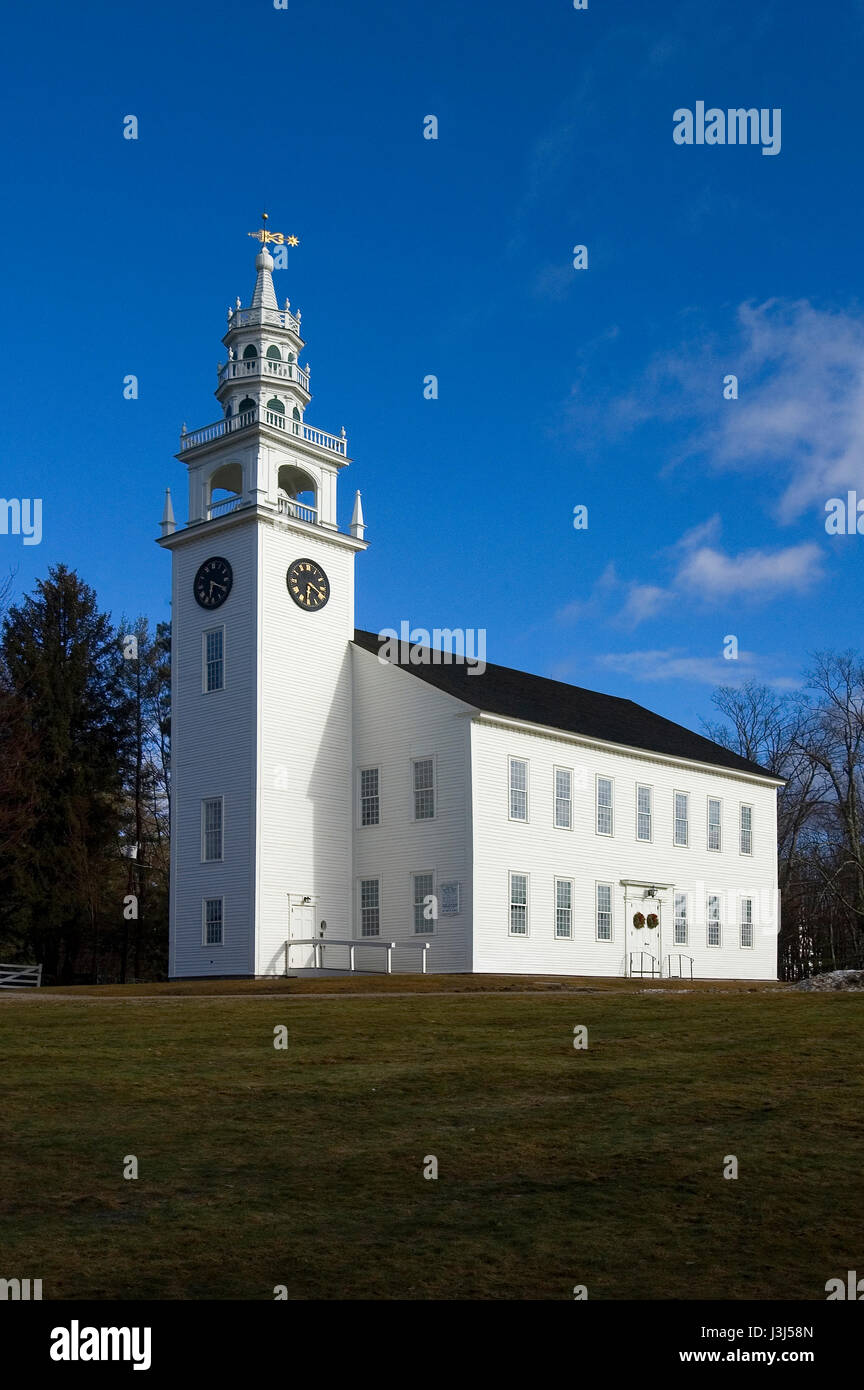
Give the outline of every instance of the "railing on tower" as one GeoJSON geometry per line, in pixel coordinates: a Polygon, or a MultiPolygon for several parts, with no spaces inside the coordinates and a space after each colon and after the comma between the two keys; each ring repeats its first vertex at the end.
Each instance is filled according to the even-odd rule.
{"type": "Polygon", "coordinates": [[[261,306],[229,310],[229,329],[249,327],[268,326],[280,327],[291,330],[299,336],[300,332],[300,320],[288,310],[277,310],[261,306]]]}
{"type": "Polygon", "coordinates": [[[218,372],[218,382],[220,386],[229,380],[243,380],[261,376],[297,382],[305,392],[309,392],[309,376],[295,363],[260,356],[253,358],[234,359],[219,365],[218,372]]]}
{"type": "MultiPolygon", "coordinates": [[[[319,447],[327,449],[343,457],[347,457],[347,440],[344,434],[340,437],[335,436],[278,412],[265,408],[263,422],[271,427],[296,436],[319,447]]],[[[257,420],[257,409],[246,411],[236,416],[228,417],[195,431],[184,433],[181,437],[181,453],[251,426],[257,420]]]]}
{"type": "Polygon", "coordinates": [[[317,523],[318,512],[315,507],[300,502],[293,498],[279,497],[278,502],[278,509],[280,513],[311,523],[317,523]]]}

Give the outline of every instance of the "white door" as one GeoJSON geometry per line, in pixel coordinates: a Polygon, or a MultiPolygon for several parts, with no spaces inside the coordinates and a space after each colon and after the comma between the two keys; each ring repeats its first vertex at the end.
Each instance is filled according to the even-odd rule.
{"type": "Polygon", "coordinates": [[[627,909],[628,950],[629,954],[628,973],[649,978],[660,973],[660,939],[659,920],[660,904],[656,900],[640,898],[629,902],[627,909]],[[652,928],[647,925],[647,918],[652,913],[658,915],[658,927],[652,928]],[[638,913],[646,920],[643,926],[637,927],[633,920],[638,913]]]}
{"type": "Polygon", "coordinates": [[[288,969],[312,968],[315,963],[313,946],[310,944],[315,935],[315,909],[314,904],[297,903],[290,906],[289,933],[289,950],[288,969]],[[292,945],[294,941],[304,944],[292,945]]]}

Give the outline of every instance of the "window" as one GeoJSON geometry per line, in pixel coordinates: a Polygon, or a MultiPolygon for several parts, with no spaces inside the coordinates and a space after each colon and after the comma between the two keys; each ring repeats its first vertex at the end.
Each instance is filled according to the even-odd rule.
{"type": "Polygon", "coordinates": [[[740,903],[740,944],[742,948],[752,948],[754,944],[753,933],[752,898],[741,898],[740,903]]]}
{"type": "Polygon", "coordinates": [[[652,790],[650,786],[642,785],[637,785],[637,823],[636,836],[639,841],[650,841],[652,837],[652,790]]]}
{"type": "Polygon", "coordinates": [[[720,947],[721,941],[720,898],[719,894],[709,894],[707,900],[707,946],[712,947],[720,947]]]}
{"type": "Polygon", "coordinates": [[[676,792],[674,796],[674,845],[687,847],[689,839],[689,798],[687,794],[676,792]]]}
{"type": "Polygon", "coordinates": [[[202,859],[206,862],[221,861],[223,857],[223,799],[219,797],[202,800],[202,859]]]}
{"type": "Polygon", "coordinates": [[[434,901],[433,878],[432,873],[413,874],[413,925],[415,934],[428,934],[434,932],[434,915],[436,911],[436,905],[434,901]]]}
{"type": "Polygon", "coordinates": [[[674,918],[673,933],[674,945],[687,945],[688,939],[688,901],[686,893],[674,893],[674,918]]]}
{"type": "Polygon", "coordinates": [[[511,820],[528,821],[528,763],[523,760],[512,758],[509,761],[509,816],[511,820]]]}
{"type": "Polygon", "coordinates": [[[360,924],[362,937],[377,937],[380,933],[380,880],[376,878],[360,880],[360,924]]]}
{"type": "Polygon", "coordinates": [[[613,779],[598,776],[596,786],[596,830],[598,834],[613,835],[613,779]]]}
{"type": "Polygon", "coordinates": [[[555,879],[555,937],[559,939],[565,939],[572,937],[572,912],[573,882],[568,879],[555,879]]]}
{"type": "Polygon", "coordinates": [[[238,407],[238,414],[240,415],[252,411],[254,412],[256,408],[256,402],[253,398],[245,397],[240,403],[238,407]]]}
{"type": "Polygon", "coordinates": [[[248,344],[243,350],[242,356],[244,360],[248,360],[257,358],[258,354],[256,345],[248,344]]]}
{"type": "Polygon", "coordinates": [[[280,361],[281,359],[281,353],[279,347],[275,345],[269,345],[266,351],[266,357],[271,360],[280,361]]]}
{"type": "Polygon", "coordinates": [[[516,873],[510,873],[509,906],[509,930],[511,935],[528,936],[528,874],[516,873]]]}
{"type": "Polygon", "coordinates": [[[204,679],[203,684],[205,694],[224,689],[224,628],[220,627],[207,631],[203,635],[204,647],[204,679]]]}
{"type": "Polygon", "coordinates": [[[223,898],[207,898],[203,900],[203,945],[208,946],[223,945],[223,898]]]}
{"type": "Polygon", "coordinates": [[[708,827],[707,846],[708,850],[720,851],[721,847],[721,801],[718,799],[708,798],[708,827]]]}
{"type": "Polygon", "coordinates": [[[596,887],[596,932],[598,940],[612,941],[612,884],[598,883],[596,887]]]}
{"type": "Polygon", "coordinates": [[[568,769],[556,768],[554,774],[555,789],[554,820],[554,827],[572,829],[572,772],[568,769]]]}
{"type": "Polygon", "coordinates": [[[740,853],[749,855],[753,853],[753,807],[746,804],[741,804],[740,809],[740,853]]]}
{"type": "Polygon", "coordinates": [[[415,820],[435,818],[435,808],[434,767],[432,758],[428,758],[413,761],[414,816],[415,820]]]}
{"type": "Polygon", "coordinates": [[[283,402],[277,397],[272,397],[266,404],[266,409],[274,414],[285,415],[285,407],[283,402]]]}
{"type": "Polygon", "coordinates": [[[374,826],[380,824],[379,768],[375,767],[360,770],[360,820],[361,826],[374,826]]]}

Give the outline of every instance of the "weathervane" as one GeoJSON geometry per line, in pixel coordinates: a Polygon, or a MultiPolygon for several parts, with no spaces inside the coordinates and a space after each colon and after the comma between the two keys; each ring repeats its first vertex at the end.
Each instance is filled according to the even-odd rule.
{"type": "Polygon", "coordinates": [[[248,235],[259,240],[263,247],[270,243],[295,247],[299,245],[299,239],[294,236],[287,236],[283,234],[269,231],[264,224],[268,219],[268,213],[262,212],[262,227],[256,231],[248,233],[248,235]]]}

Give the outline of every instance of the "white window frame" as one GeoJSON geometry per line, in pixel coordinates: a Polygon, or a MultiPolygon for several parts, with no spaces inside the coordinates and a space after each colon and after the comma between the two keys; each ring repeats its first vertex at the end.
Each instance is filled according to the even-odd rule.
{"type": "Polygon", "coordinates": [[[673,891],[673,945],[678,946],[689,946],[690,921],[690,896],[687,892],[673,891]],[[683,939],[679,939],[678,931],[681,920],[684,925],[684,932],[683,939]],[[679,913],[678,908],[679,901],[683,901],[684,909],[683,914],[679,913]]]}
{"type": "Polygon", "coordinates": [[[722,895],[718,893],[707,893],[706,898],[706,947],[710,949],[721,949],[723,934],[722,909],[722,895]],[[712,899],[716,899],[717,907],[717,918],[711,917],[711,905],[712,899]],[[717,942],[712,942],[710,938],[712,925],[717,926],[717,942]]]}
{"type": "Polygon", "coordinates": [[[438,909],[435,871],[431,869],[426,869],[419,871],[413,871],[410,876],[411,914],[411,925],[414,938],[423,939],[434,935],[436,930],[438,909]],[[417,900],[416,893],[415,880],[421,877],[429,878],[431,885],[430,893],[422,897],[431,896],[436,899],[435,906],[436,916],[428,919],[424,919],[424,928],[421,932],[417,927],[417,907],[421,905],[417,900]]]}
{"type": "Polygon", "coordinates": [[[202,947],[209,949],[224,946],[225,942],[225,918],[224,895],[209,895],[202,898],[202,947]],[[220,906],[220,919],[221,939],[217,942],[207,941],[207,911],[208,903],[218,902],[220,906]]]}
{"type": "Polygon", "coordinates": [[[358,876],[356,893],[357,911],[355,938],[359,941],[369,941],[380,940],[383,908],[383,883],[382,874],[375,872],[368,872],[358,876]],[[375,909],[378,915],[378,931],[374,934],[363,932],[363,910],[374,910],[370,908],[364,909],[363,900],[363,884],[375,882],[377,886],[377,905],[375,909]]]}
{"type": "Polygon", "coordinates": [[[223,863],[225,856],[225,796],[218,795],[201,798],[201,863],[223,863]],[[206,821],[208,805],[219,803],[220,809],[219,844],[220,852],[218,856],[208,856],[206,852],[207,848],[207,833],[206,821]]]}
{"type": "Polygon", "coordinates": [[[225,625],[221,624],[202,630],[202,693],[206,695],[218,693],[226,689],[226,644],[225,625]],[[214,633],[221,633],[221,667],[222,681],[221,685],[212,687],[208,686],[208,671],[209,663],[207,655],[207,637],[214,633]]]}
{"type": "Polygon", "coordinates": [[[754,808],[752,803],[743,803],[739,803],[739,853],[752,857],[754,850],[754,808]],[[749,812],[749,826],[745,828],[744,823],[744,815],[745,811],[749,812]],[[745,835],[749,835],[749,848],[744,849],[744,841],[745,835]]]}
{"type": "Polygon", "coordinates": [[[689,828],[690,824],[689,805],[690,798],[689,794],[678,790],[673,790],[673,846],[678,847],[689,847],[689,828]],[[684,797],[685,815],[682,819],[677,815],[679,797],[684,797]],[[684,828],[684,840],[679,840],[678,835],[679,822],[683,819],[684,828]]]}
{"type": "Polygon", "coordinates": [[[508,871],[508,936],[523,940],[528,938],[530,934],[530,874],[524,871],[508,871]],[[525,880],[525,904],[514,903],[513,896],[513,880],[517,877],[525,880]],[[513,920],[512,910],[514,906],[520,907],[524,905],[524,914],[525,928],[524,932],[514,931],[512,926],[513,920]]]}
{"type": "Polygon", "coordinates": [[[427,754],[411,758],[411,779],[412,819],[416,822],[424,823],[437,819],[438,809],[437,771],[435,755],[427,754]],[[417,789],[416,784],[416,766],[422,763],[429,763],[431,767],[432,781],[431,788],[425,788],[417,789]],[[417,816],[417,799],[418,793],[424,793],[430,790],[432,794],[432,815],[417,816]]]}
{"type": "Polygon", "coordinates": [[[722,798],[711,796],[706,798],[706,847],[709,852],[722,852],[723,803],[722,798]],[[712,827],[711,816],[711,807],[713,803],[719,806],[719,819],[716,827],[712,827]],[[716,828],[718,833],[718,842],[716,846],[711,845],[711,834],[712,828],[716,828]]]}
{"type": "Polygon", "coordinates": [[[602,836],[614,837],[615,807],[615,785],[614,778],[597,773],[595,777],[595,833],[602,836]],[[610,802],[608,807],[601,807],[599,796],[600,781],[608,782],[610,789],[610,802]],[[610,814],[610,827],[608,831],[599,829],[601,809],[608,809],[610,814]]]}
{"type": "Polygon", "coordinates": [[[575,888],[575,882],[572,878],[556,875],[553,882],[553,939],[562,941],[573,939],[573,923],[575,888]],[[558,901],[558,884],[567,884],[569,888],[569,908],[560,908],[558,901]],[[568,929],[566,934],[558,933],[559,919],[558,914],[565,911],[569,913],[568,920],[568,929]]]}
{"type": "Polygon", "coordinates": [[[553,768],[553,827],[570,831],[573,831],[574,789],[574,777],[572,768],[556,764],[553,768]],[[558,774],[565,774],[569,780],[569,797],[558,797],[558,774]],[[558,811],[559,801],[567,803],[567,824],[561,824],[558,819],[558,811]]]}
{"type": "Polygon", "coordinates": [[[654,827],[653,812],[653,784],[636,783],[635,816],[635,832],[637,843],[653,843],[653,831],[654,827]],[[649,796],[649,809],[647,813],[639,811],[639,791],[647,791],[649,796]],[[648,837],[639,835],[639,825],[640,815],[648,814],[649,832],[648,837]]]}
{"type": "Polygon", "coordinates": [[[595,939],[609,944],[614,941],[614,923],[615,919],[614,902],[614,885],[607,881],[595,881],[594,907],[595,929],[595,939]],[[609,936],[600,936],[600,918],[601,911],[605,914],[608,910],[609,920],[609,936]],[[599,892],[600,888],[609,888],[609,909],[601,909],[599,903],[599,892]]]}
{"type": "Polygon", "coordinates": [[[744,949],[755,949],[755,936],[753,916],[753,898],[745,894],[739,900],[739,948],[744,949]],[[749,929],[749,941],[744,941],[745,928],[749,929]],[[745,903],[747,908],[746,921],[745,917],[745,903]]]}
{"type": "Polygon", "coordinates": [[[382,798],[381,793],[381,770],[380,765],[370,765],[357,768],[357,822],[358,828],[365,829],[377,828],[382,824],[381,809],[382,798]],[[377,775],[377,789],[376,793],[378,818],[372,822],[363,822],[363,802],[371,798],[364,798],[363,789],[363,775],[374,771],[377,775]]]}
{"type": "Polygon", "coordinates": [[[511,822],[525,824],[529,823],[530,805],[530,774],[529,759],[515,755],[509,755],[507,765],[507,784],[508,818],[511,822]],[[513,788],[512,781],[512,768],[517,762],[525,767],[525,788],[513,788]],[[525,800],[525,816],[513,816],[513,796],[514,790],[518,793],[523,793],[525,800]]]}

